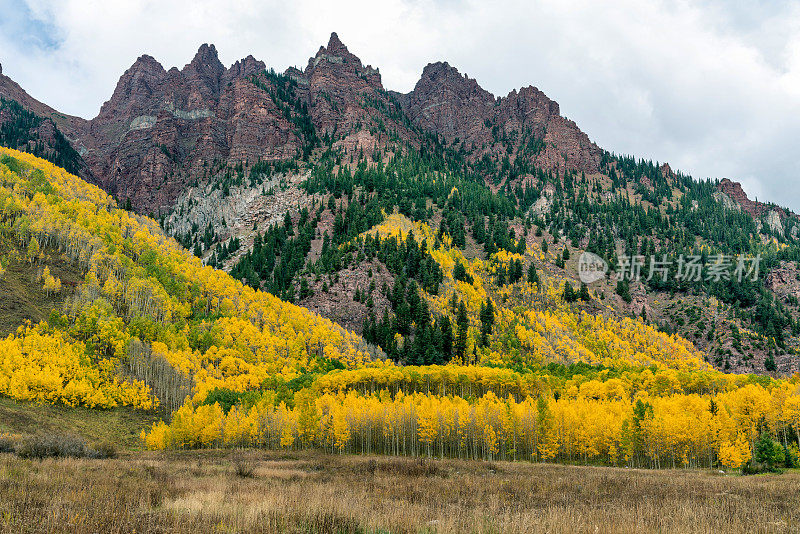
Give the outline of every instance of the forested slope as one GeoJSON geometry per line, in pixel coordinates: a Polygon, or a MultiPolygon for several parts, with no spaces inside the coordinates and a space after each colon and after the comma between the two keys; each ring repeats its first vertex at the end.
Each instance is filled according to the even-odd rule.
{"type": "MultiPolygon", "coordinates": [[[[3,238],[19,252],[3,257],[4,263],[43,261],[42,249],[76,264],[83,278],[46,322],[24,326],[0,342],[0,393],[13,398],[101,408],[128,405],[150,410],[159,403],[174,414],[143,436],[149,447],[255,446],[286,449],[316,447],[348,452],[577,461],[654,466],[721,465],[735,467],[749,460],[755,441],[771,440],[794,459],[800,425],[800,388],[797,381],[721,373],[708,366],[688,341],[658,331],[640,320],[590,314],[566,301],[558,288],[537,279],[536,269],[520,275],[522,254],[497,249],[486,260],[466,258],[449,235],[438,235],[424,223],[395,213],[377,226],[353,229],[352,237],[334,245],[335,259],[382,254],[387,267],[422,288],[398,297],[394,316],[408,314],[409,343],[400,331],[387,340],[379,320],[365,330],[396,359],[388,360],[377,346],[304,309],[249,287],[203,263],[161,232],[156,222],[119,209],[109,195],[45,161],[14,150],[2,149],[0,203],[3,238]],[[449,361],[449,365],[397,366],[414,358],[449,361]],[[514,278],[512,286],[481,283],[500,274],[514,278]]],[[[41,282],[53,292],[64,291],[52,273],[41,282]]]]}
{"type": "MultiPolygon", "coordinates": [[[[240,390],[258,386],[267,376],[294,376],[302,370],[335,365],[360,365],[371,360],[371,355],[361,338],[303,309],[247,287],[224,273],[204,265],[163,234],[155,222],[121,210],[107,194],[45,161],[14,150],[2,149],[0,202],[3,238],[17,243],[19,253],[4,256],[5,263],[27,262],[34,265],[40,260],[42,250],[56,250],[83,271],[83,279],[63,307],[42,323],[25,327],[2,341],[2,373],[0,392],[19,399],[44,400],[103,407],[124,404],[148,408],[158,401],[152,392],[172,403],[183,403],[183,395],[221,385],[240,390]]],[[[63,290],[51,274],[52,292],[63,290]]]]}

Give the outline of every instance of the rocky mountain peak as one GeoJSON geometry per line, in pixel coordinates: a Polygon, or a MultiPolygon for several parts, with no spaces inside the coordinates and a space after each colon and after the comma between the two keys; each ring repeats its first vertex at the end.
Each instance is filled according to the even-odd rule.
{"type": "Polygon", "coordinates": [[[330,36],[329,41],[326,48],[328,52],[332,54],[337,53],[348,53],[347,47],[342,42],[339,38],[337,32],[332,32],[330,36]]]}
{"type": "Polygon", "coordinates": [[[558,103],[550,98],[543,92],[537,88],[529,85],[521,88],[518,93],[515,89],[506,98],[514,100],[529,102],[534,108],[542,110],[548,115],[555,116],[560,115],[560,107],[558,103]]]}
{"type": "Polygon", "coordinates": [[[246,77],[265,70],[266,66],[264,62],[256,59],[251,55],[235,62],[226,73],[227,77],[246,77]]]}
{"type": "Polygon", "coordinates": [[[191,62],[185,66],[182,72],[185,76],[195,74],[202,77],[211,78],[217,78],[225,72],[225,68],[218,58],[218,54],[214,44],[202,44],[198,50],[191,62]]]}
{"type": "MultiPolygon", "coordinates": [[[[358,129],[368,120],[370,115],[362,106],[364,94],[380,95],[376,98],[386,99],[381,93],[383,88],[379,71],[368,65],[364,66],[359,58],[348,50],[334,31],[326,46],[320,47],[316,55],[310,58],[307,66],[301,76],[290,68],[286,73],[296,79],[302,79],[303,92],[309,103],[309,113],[314,124],[321,132],[348,131],[358,129]]],[[[354,138],[348,141],[348,146],[355,146],[358,142],[354,138]]]]}
{"type": "Polygon", "coordinates": [[[190,91],[186,105],[191,108],[209,108],[212,101],[216,101],[220,94],[221,78],[226,70],[218,57],[216,47],[212,44],[202,44],[190,64],[185,66],[181,73],[190,91]]]}
{"type": "Polygon", "coordinates": [[[134,75],[140,73],[145,73],[153,75],[163,75],[165,71],[164,67],[154,57],[147,54],[144,54],[139,57],[123,75],[123,77],[127,74],[134,75]]]}
{"type": "Polygon", "coordinates": [[[127,110],[128,114],[142,112],[142,103],[148,101],[154,93],[158,91],[158,87],[162,82],[167,74],[163,66],[153,57],[145,54],[139,57],[125,73],[121,76],[111,97],[102,107],[98,116],[119,116],[120,110],[127,110]]]}
{"type": "Polygon", "coordinates": [[[775,213],[778,218],[785,219],[788,215],[786,210],[773,205],[766,204],[749,198],[739,182],[733,181],[727,178],[723,178],[718,185],[718,190],[723,193],[732,200],[746,212],[755,218],[759,218],[771,211],[775,213]]]}
{"type": "Polygon", "coordinates": [[[214,44],[203,43],[199,48],[189,66],[193,66],[197,70],[210,68],[217,71],[222,65],[218,57],[218,53],[214,44]]]}
{"type": "Polygon", "coordinates": [[[474,80],[463,74],[446,62],[435,62],[427,65],[413,91],[399,99],[410,118],[421,127],[439,134],[448,142],[459,142],[477,158],[485,154],[513,153],[522,146],[507,146],[508,141],[526,132],[541,141],[543,148],[534,158],[537,165],[555,170],[574,169],[593,172],[599,168],[600,150],[573,122],[561,117],[559,105],[536,87],[530,86],[510,92],[506,97],[497,99],[474,80]]]}
{"type": "Polygon", "coordinates": [[[436,62],[427,64],[414,90],[415,93],[448,92],[457,98],[469,98],[474,97],[481,101],[488,102],[494,102],[494,96],[479,85],[475,79],[471,79],[466,74],[462,74],[454,67],[445,62],[436,62]]]}
{"type": "Polygon", "coordinates": [[[330,37],[327,46],[321,46],[315,56],[309,59],[308,65],[305,71],[306,75],[308,75],[319,67],[333,68],[341,73],[362,75],[369,79],[371,85],[380,84],[380,75],[378,69],[373,69],[369,64],[365,67],[359,57],[350,52],[347,47],[339,38],[336,32],[333,32],[330,37]]]}

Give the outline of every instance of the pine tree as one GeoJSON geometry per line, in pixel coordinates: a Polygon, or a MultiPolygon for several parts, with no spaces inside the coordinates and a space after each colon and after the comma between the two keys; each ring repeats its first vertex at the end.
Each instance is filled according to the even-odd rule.
{"type": "Polygon", "coordinates": [[[576,302],[577,298],[576,294],[572,286],[569,281],[565,281],[563,289],[562,297],[565,302],[569,303],[576,302]]]}
{"type": "Polygon", "coordinates": [[[479,316],[482,324],[481,333],[481,341],[484,346],[488,343],[488,336],[491,335],[494,323],[494,306],[490,297],[488,295],[484,304],[482,302],[479,316]]]}
{"type": "Polygon", "coordinates": [[[532,261],[528,269],[528,283],[540,285],[540,280],[535,266],[532,261]]]}
{"type": "Polygon", "coordinates": [[[582,282],[580,288],[578,298],[583,301],[586,302],[590,301],[591,299],[588,289],[587,285],[586,284],[582,282]]]}

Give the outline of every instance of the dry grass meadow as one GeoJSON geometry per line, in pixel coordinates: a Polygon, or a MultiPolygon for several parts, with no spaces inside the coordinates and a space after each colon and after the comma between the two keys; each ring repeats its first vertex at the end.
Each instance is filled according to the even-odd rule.
{"type": "Polygon", "coordinates": [[[10,454],[0,454],[0,529],[2,533],[37,532],[113,533],[118,532],[286,532],[297,533],[480,532],[503,533],[549,532],[582,533],[625,532],[800,532],[800,473],[752,477],[728,476],[709,471],[650,471],[538,464],[421,460],[406,458],[339,456],[316,453],[285,454],[256,451],[210,451],[206,452],[130,453],[112,460],[61,459],[23,460],[10,454]]]}

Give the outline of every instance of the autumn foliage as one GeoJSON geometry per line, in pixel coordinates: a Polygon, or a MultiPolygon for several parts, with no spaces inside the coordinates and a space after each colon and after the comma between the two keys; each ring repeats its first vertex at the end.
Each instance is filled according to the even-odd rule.
{"type": "Polygon", "coordinates": [[[239,404],[225,412],[219,404],[181,407],[174,415],[171,425],[157,423],[146,437],[147,446],[154,449],[246,446],[282,449],[323,448],[332,452],[391,454],[486,459],[557,461],[655,467],[739,467],[750,459],[751,444],[762,427],[778,434],[796,423],[797,413],[787,408],[787,401],[798,402],[797,383],[767,386],[753,384],[713,395],[675,393],[662,396],[639,392],[632,398],[619,383],[585,382],[585,386],[559,396],[500,397],[491,391],[479,396],[442,395],[431,392],[392,393],[386,388],[368,394],[353,390],[327,391],[305,390],[295,395],[290,404],[278,402],[274,392],[267,392],[250,406],[239,404]]]}
{"type": "MultiPolygon", "coordinates": [[[[521,274],[535,271],[538,251],[490,253],[485,260],[470,259],[427,226],[394,213],[365,235],[407,240],[414,235],[442,274],[434,292],[421,288],[417,305],[427,307],[424,316],[454,324],[452,358],[447,365],[396,365],[376,346],[309,311],[252,288],[207,265],[164,235],[156,222],[120,209],[109,195],[45,161],[8,149],[0,149],[0,233],[20,249],[19,260],[36,265],[44,252],[60,254],[81,268],[85,279],[75,288],[66,288],[45,266],[38,270],[44,291],[69,293],[66,306],[38,325],[25,325],[0,343],[0,394],[18,399],[105,408],[124,405],[147,409],[160,404],[173,414],[143,435],[148,448],[256,447],[470,458],[581,462],[644,466],[740,466],[750,459],[755,441],[764,433],[777,437],[789,450],[800,437],[800,384],[797,379],[783,380],[716,372],[688,340],[658,331],[640,320],[579,311],[559,296],[563,281],[521,274]]],[[[397,335],[397,348],[411,341],[397,335]]]]}
{"type": "MultiPolygon", "coordinates": [[[[241,390],[258,387],[267,375],[293,376],[301,369],[312,368],[320,362],[334,360],[348,366],[362,366],[372,361],[362,340],[321,317],[240,284],[225,273],[206,266],[161,232],[156,222],[117,208],[114,200],[105,193],[45,161],[24,153],[2,148],[0,154],[0,231],[17,241],[31,263],[36,261],[42,247],[58,251],[85,270],[85,279],[69,300],[63,315],[55,314],[50,324],[22,330],[3,341],[3,372],[14,379],[1,392],[12,397],[105,407],[127,404],[145,408],[158,403],[150,388],[134,376],[128,380],[116,378],[118,371],[130,371],[129,350],[134,340],[152,346],[152,351],[197,384],[195,393],[202,397],[208,389],[221,385],[241,390]],[[40,363],[52,354],[61,354],[66,361],[60,365],[40,363]],[[115,388],[134,392],[105,396],[115,388]]],[[[54,277],[43,270],[44,287],[51,291],[62,290],[54,277]]],[[[162,378],[149,373],[151,382],[162,378]]]]}

